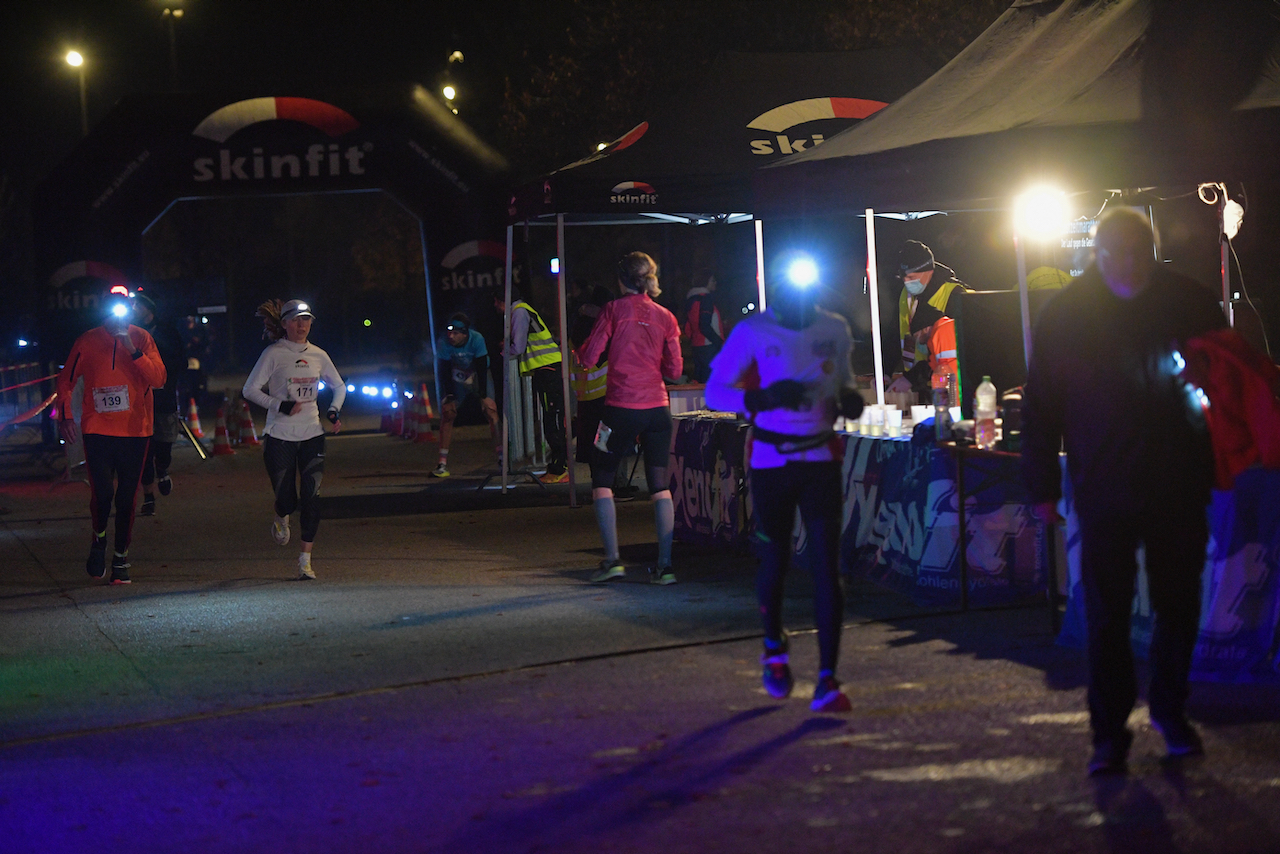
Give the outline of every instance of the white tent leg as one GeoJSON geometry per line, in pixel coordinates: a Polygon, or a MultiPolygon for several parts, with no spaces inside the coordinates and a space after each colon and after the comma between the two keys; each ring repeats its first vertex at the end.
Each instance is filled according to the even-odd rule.
{"type": "Polygon", "coordinates": [[[882,333],[880,320],[877,251],[873,209],[869,208],[865,210],[867,242],[867,266],[871,306],[871,320],[874,355],[875,385],[878,404],[883,405],[885,401],[885,394],[882,343],[882,333]]]}
{"type": "MultiPolygon", "coordinates": [[[[504,356],[502,373],[503,383],[503,409],[501,427],[501,440],[503,451],[501,463],[501,490],[503,494],[507,492],[509,464],[511,453],[509,442],[509,418],[511,412],[512,396],[508,379],[510,363],[504,356]]],[[[506,246],[504,292],[504,328],[503,349],[511,339],[511,289],[513,266],[513,225],[508,225],[506,232],[506,246]]]]}
{"type": "Polygon", "coordinates": [[[1223,310],[1230,326],[1234,327],[1234,311],[1231,299],[1229,255],[1229,243],[1226,235],[1225,218],[1225,191],[1223,191],[1223,197],[1217,205],[1220,231],[1220,244],[1222,287],[1222,300],[1223,310]]]}
{"type": "Polygon", "coordinates": [[[762,227],[762,221],[758,219],[754,220],[755,227],[755,235],[758,299],[758,311],[763,312],[766,307],[764,253],[762,227]]]}
{"type": "Polygon", "coordinates": [[[564,221],[564,214],[557,214],[557,250],[559,261],[558,287],[559,297],[559,319],[563,413],[565,444],[564,452],[569,478],[569,507],[577,508],[572,422],[569,403],[570,399],[569,368],[571,355],[569,349],[566,282],[567,278],[564,221]]]}
{"type": "Polygon", "coordinates": [[[1026,271],[1026,260],[1024,243],[1015,231],[1014,238],[1020,298],[1021,319],[1024,350],[1024,363],[1028,368],[1031,356],[1032,336],[1029,302],[1029,295],[1026,271]]]}

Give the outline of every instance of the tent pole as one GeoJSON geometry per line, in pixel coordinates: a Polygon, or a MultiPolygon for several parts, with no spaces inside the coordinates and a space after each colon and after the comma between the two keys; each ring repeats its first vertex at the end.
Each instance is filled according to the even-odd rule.
{"type": "Polygon", "coordinates": [[[885,401],[884,372],[882,345],[882,333],[880,320],[877,251],[873,208],[865,209],[867,243],[867,271],[870,291],[871,319],[874,354],[875,384],[878,404],[883,405],[885,401]]]}
{"type": "Polygon", "coordinates": [[[565,446],[565,457],[569,479],[569,507],[577,508],[574,456],[572,448],[574,438],[572,432],[572,419],[570,415],[570,396],[569,369],[571,356],[569,348],[567,309],[567,270],[565,244],[564,214],[557,214],[557,250],[559,261],[559,272],[557,276],[559,297],[559,322],[561,357],[561,373],[565,446]]]}
{"type": "Polygon", "coordinates": [[[1014,239],[1018,278],[1022,331],[1024,350],[1024,364],[1028,369],[1031,356],[1032,336],[1029,301],[1029,295],[1026,270],[1026,259],[1024,243],[1015,228],[1014,239]]]}
{"type": "Polygon", "coordinates": [[[1225,216],[1225,190],[1222,198],[1217,206],[1220,231],[1219,239],[1220,244],[1223,310],[1230,326],[1234,327],[1234,311],[1231,299],[1229,257],[1229,242],[1226,235],[1225,216]]]}
{"type": "Polygon", "coordinates": [[[765,284],[764,252],[763,243],[762,222],[759,218],[754,220],[755,228],[756,263],[757,270],[758,310],[762,313],[766,307],[765,284]]]}
{"type": "MultiPolygon", "coordinates": [[[[501,490],[504,495],[507,490],[510,452],[509,447],[509,418],[511,402],[508,384],[508,361],[504,351],[502,364],[503,402],[501,429],[501,437],[503,452],[500,463],[501,475],[501,490]]],[[[503,351],[507,348],[511,334],[511,290],[513,267],[513,225],[508,225],[506,235],[505,275],[504,284],[504,328],[503,351]]]]}

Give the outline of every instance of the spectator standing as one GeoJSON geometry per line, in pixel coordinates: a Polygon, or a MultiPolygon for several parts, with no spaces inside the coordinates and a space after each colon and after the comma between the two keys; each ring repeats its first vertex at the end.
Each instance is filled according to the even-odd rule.
{"type": "Polygon", "coordinates": [[[85,568],[92,578],[103,578],[106,570],[106,527],[114,502],[116,518],[110,584],[131,584],[128,555],[135,513],[135,499],[153,427],[152,389],[166,384],[166,368],[148,331],[130,323],[134,309],[126,294],[113,294],[107,301],[107,321],[77,338],[56,383],[61,415],[59,431],[63,440],[72,445],[78,440],[69,402],[77,382],[83,378],[82,423],[85,462],[91,489],[90,511],[94,535],[85,568]]]}
{"type": "MultiPolygon", "coordinates": [[[[560,348],[540,315],[521,297],[519,289],[513,283],[512,290],[511,337],[504,348],[504,355],[517,361],[520,375],[530,377],[534,393],[541,411],[544,437],[549,447],[549,458],[546,472],[540,479],[543,483],[554,484],[568,482],[565,413],[565,407],[560,348]]],[[[504,314],[507,307],[500,291],[495,297],[495,308],[504,314]]]]}
{"type": "Polygon", "coordinates": [[[705,383],[709,377],[711,362],[724,343],[724,328],[720,312],[715,300],[717,281],[713,273],[701,272],[695,281],[703,281],[702,285],[692,288],[686,296],[684,333],[690,341],[693,366],[690,377],[694,382],[705,383]]]}
{"type": "Polygon", "coordinates": [[[1022,410],[1022,459],[1031,502],[1038,519],[1051,524],[1060,521],[1055,506],[1060,494],[1059,449],[1064,447],[1081,537],[1081,571],[1087,624],[1088,702],[1094,752],[1088,766],[1089,775],[1124,774],[1133,736],[1125,724],[1138,696],[1130,635],[1138,546],[1144,545],[1150,598],[1156,620],[1150,648],[1151,679],[1148,697],[1151,722],[1163,735],[1171,757],[1202,753],[1201,739],[1184,714],[1189,670],[1198,630],[1202,572],[1208,535],[1206,509],[1212,483],[1213,459],[1202,411],[1179,374],[1180,349],[1188,339],[1226,325],[1213,293],[1196,282],[1161,268],[1155,261],[1152,226],[1144,215],[1123,207],[1106,215],[1097,225],[1094,262],[1045,307],[1037,323],[1022,410]]]}

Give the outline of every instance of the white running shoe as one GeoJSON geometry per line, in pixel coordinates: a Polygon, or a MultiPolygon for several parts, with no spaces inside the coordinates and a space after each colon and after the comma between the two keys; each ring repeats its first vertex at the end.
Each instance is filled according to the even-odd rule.
{"type": "Polygon", "coordinates": [[[316,576],[311,566],[310,554],[305,552],[300,554],[299,561],[299,580],[315,580],[316,576]]]}
{"type": "Polygon", "coordinates": [[[273,522],[271,528],[271,534],[273,539],[278,545],[283,546],[289,542],[290,538],[290,522],[289,517],[277,517],[273,522]]]}

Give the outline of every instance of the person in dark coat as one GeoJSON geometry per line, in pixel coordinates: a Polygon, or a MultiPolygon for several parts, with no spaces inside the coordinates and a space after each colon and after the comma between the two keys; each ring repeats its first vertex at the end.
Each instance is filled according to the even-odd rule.
{"type": "Polygon", "coordinates": [[[1152,226],[1144,215],[1123,207],[1106,215],[1097,226],[1094,263],[1046,306],[1036,326],[1023,406],[1023,466],[1031,503],[1039,520],[1060,522],[1055,507],[1060,494],[1059,448],[1063,446],[1081,533],[1081,572],[1088,632],[1088,700],[1094,752],[1088,767],[1091,775],[1124,773],[1132,734],[1125,724],[1138,696],[1129,627],[1137,572],[1136,550],[1142,544],[1155,622],[1150,651],[1151,678],[1148,698],[1151,721],[1164,737],[1171,757],[1202,753],[1201,739],[1184,714],[1191,658],[1199,626],[1200,584],[1208,537],[1206,508],[1212,483],[1213,459],[1200,402],[1181,375],[1181,348],[1188,339],[1226,324],[1213,293],[1197,282],[1165,270],[1155,262],[1152,226]]]}
{"type": "Polygon", "coordinates": [[[140,479],[144,494],[140,512],[143,517],[155,515],[156,501],[153,486],[158,488],[161,495],[169,495],[172,488],[172,480],[169,473],[173,447],[181,431],[177,389],[179,380],[185,372],[187,364],[186,348],[178,329],[170,322],[162,321],[158,315],[155,302],[146,294],[138,293],[134,296],[135,310],[139,325],[150,333],[166,370],[166,381],[164,387],[153,390],[153,433],[140,479]]]}

